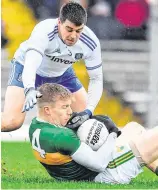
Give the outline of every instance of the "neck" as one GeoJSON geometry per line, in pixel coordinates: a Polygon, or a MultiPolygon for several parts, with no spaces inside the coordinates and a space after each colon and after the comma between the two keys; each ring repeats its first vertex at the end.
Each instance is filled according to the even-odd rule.
{"type": "Polygon", "coordinates": [[[58,35],[61,40],[62,40],[60,29],[59,24],[58,26],[58,35]]]}
{"type": "Polygon", "coordinates": [[[37,119],[41,120],[45,122],[51,123],[48,117],[41,115],[37,115],[37,119]]]}
{"type": "Polygon", "coordinates": [[[53,125],[57,126],[61,126],[57,121],[48,116],[42,115],[43,114],[38,114],[37,117],[37,119],[42,120],[44,122],[46,122],[53,125]]]}

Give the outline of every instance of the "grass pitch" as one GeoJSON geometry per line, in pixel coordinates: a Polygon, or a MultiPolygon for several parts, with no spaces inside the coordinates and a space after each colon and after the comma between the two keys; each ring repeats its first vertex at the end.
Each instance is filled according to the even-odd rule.
{"type": "Polygon", "coordinates": [[[2,142],[1,145],[1,175],[2,173],[1,182],[1,188],[4,189],[144,189],[142,188],[151,189],[158,189],[158,177],[148,170],[146,169],[144,173],[141,174],[128,185],[109,185],[97,183],[89,182],[60,182],[56,181],[48,175],[48,174],[39,162],[35,160],[34,156],[33,156],[30,144],[27,142],[2,142]]]}

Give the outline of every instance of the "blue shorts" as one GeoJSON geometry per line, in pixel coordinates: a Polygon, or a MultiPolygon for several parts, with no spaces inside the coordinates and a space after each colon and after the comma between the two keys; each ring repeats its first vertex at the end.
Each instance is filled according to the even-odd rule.
{"type": "MultiPolygon", "coordinates": [[[[76,76],[74,71],[72,67],[70,67],[65,71],[63,75],[56,77],[43,77],[36,74],[36,78],[35,85],[36,88],[45,83],[55,83],[60,84],[68,88],[72,93],[78,91],[82,86],[81,82],[79,80],[76,76]]],[[[22,80],[22,77],[23,67],[25,67],[14,59],[11,62],[11,66],[8,83],[8,86],[17,86],[23,88],[24,88],[22,80]]]]}

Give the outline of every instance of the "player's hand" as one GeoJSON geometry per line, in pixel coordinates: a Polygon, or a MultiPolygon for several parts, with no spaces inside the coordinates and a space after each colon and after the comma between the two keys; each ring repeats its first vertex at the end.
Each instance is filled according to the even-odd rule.
{"type": "Polygon", "coordinates": [[[37,102],[37,98],[43,97],[42,96],[42,94],[38,91],[36,91],[32,86],[31,88],[24,90],[25,96],[26,96],[24,105],[23,106],[22,113],[28,111],[34,107],[34,106],[37,102]]]}
{"type": "Polygon", "coordinates": [[[72,116],[67,123],[66,127],[73,129],[77,129],[81,124],[82,126],[82,122],[83,123],[90,118],[92,114],[90,110],[85,110],[85,111],[77,113],[76,112],[72,114],[72,116]]]}
{"type": "Polygon", "coordinates": [[[115,132],[117,135],[117,137],[121,135],[121,131],[117,128],[116,124],[112,121],[112,119],[107,116],[101,115],[94,115],[96,116],[92,116],[91,119],[95,119],[103,123],[106,127],[109,133],[115,132]]]}

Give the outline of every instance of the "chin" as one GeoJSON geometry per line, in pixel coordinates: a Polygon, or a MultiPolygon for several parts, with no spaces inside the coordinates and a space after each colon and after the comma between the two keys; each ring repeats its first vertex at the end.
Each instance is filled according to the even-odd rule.
{"type": "Polygon", "coordinates": [[[72,46],[77,42],[72,42],[74,43],[66,43],[67,46],[72,46]]]}
{"type": "Polygon", "coordinates": [[[62,126],[66,126],[67,122],[61,124],[62,126]]]}
{"type": "Polygon", "coordinates": [[[66,43],[68,44],[65,45],[70,46],[72,46],[76,43],[72,44],[66,43]]]}

